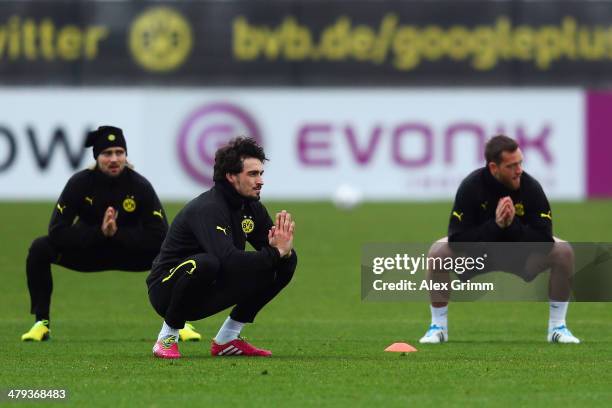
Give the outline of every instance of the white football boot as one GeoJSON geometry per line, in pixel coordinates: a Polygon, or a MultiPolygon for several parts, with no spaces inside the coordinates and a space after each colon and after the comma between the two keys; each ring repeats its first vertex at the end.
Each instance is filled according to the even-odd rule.
{"type": "Polygon", "coordinates": [[[564,325],[560,325],[549,330],[548,334],[547,339],[549,343],[575,344],[579,344],[580,340],[572,334],[570,330],[564,325]]]}
{"type": "Polygon", "coordinates": [[[419,341],[419,343],[426,344],[436,344],[446,342],[448,341],[448,331],[446,327],[438,326],[433,323],[425,334],[419,341]]]}

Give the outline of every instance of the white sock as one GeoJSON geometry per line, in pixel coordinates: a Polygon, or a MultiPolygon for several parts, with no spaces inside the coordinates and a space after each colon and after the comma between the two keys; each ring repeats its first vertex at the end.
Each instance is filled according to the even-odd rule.
{"type": "Polygon", "coordinates": [[[549,330],[555,327],[561,326],[566,324],[565,322],[569,301],[562,302],[550,300],[549,305],[549,330]]]}
{"type": "Polygon", "coordinates": [[[245,324],[234,320],[228,317],[223,324],[215,337],[215,342],[218,344],[224,344],[235,339],[239,336],[242,329],[245,324]]]}
{"type": "Polygon", "coordinates": [[[170,335],[175,336],[178,342],[179,336],[179,329],[175,329],[171,327],[164,321],[162,327],[158,336],[158,340],[163,340],[161,339],[165,338],[170,335]]]}
{"type": "Polygon", "coordinates": [[[431,320],[431,324],[434,325],[446,328],[448,327],[448,305],[441,307],[434,307],[430,305],[431,314],[432,318],[431,320]]]}

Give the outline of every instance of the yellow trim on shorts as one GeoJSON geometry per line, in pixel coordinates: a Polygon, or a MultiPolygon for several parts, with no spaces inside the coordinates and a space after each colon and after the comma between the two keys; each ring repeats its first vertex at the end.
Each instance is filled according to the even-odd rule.
{"type": "Polygon", "coordinates": [[[161,281],[163,283],[168,280],[172,278],[173,274],[181,267],[185,265],[190,264],[192,265],[192,268],[185,273],[189,274],[192,274],[194,270],[195,270],[197,266],[195,261],[193,260],[186,260],[177,266],[173,268],[170,270],[170,274],[161,281]]]}

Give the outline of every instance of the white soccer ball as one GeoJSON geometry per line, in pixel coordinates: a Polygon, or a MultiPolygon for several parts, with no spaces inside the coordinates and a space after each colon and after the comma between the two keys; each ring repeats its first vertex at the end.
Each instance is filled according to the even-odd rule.
{"type": "Polygon", "coordinates": [[[349,210],[355,207],[361,203],[363,196],[361,192],[357,189],[347,184],[341,184],[335,191],[333,195],[332,200],[334,204],[337,208],[345,210],[349,210]]]}

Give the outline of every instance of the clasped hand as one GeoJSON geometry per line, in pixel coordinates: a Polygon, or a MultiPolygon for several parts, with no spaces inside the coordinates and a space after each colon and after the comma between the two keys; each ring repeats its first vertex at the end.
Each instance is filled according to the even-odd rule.
{"type": "Polygon", "coordinates": [[[512,200],[509,196],[507,196],[500,199],[497,206],[496,211],[496,221],[497,225],[501,228],[505,228],[509,227],[512,223],[514,219],[515,215],[515,209],[514,204],[512,200]]]}
{"type": "Polygon", "coordinates": [[[276,214],[275,223],[271,228],[268,234],[269,245],[277,249],[282,257],[289,257],[293,248],[293,241],[295,225],[295,221],[292,221],[291,214],[284,210],[280,211],[282,212],[276,214]]]}
{"type": "Polygon", "coordinates": [[[118,213],[113,207],[108,207],[105,213],[101,227],[102,232],[104,236],[108,238],[112,237],[116,234],[117,230],[117,226],[116,221],[118,213]]]}

